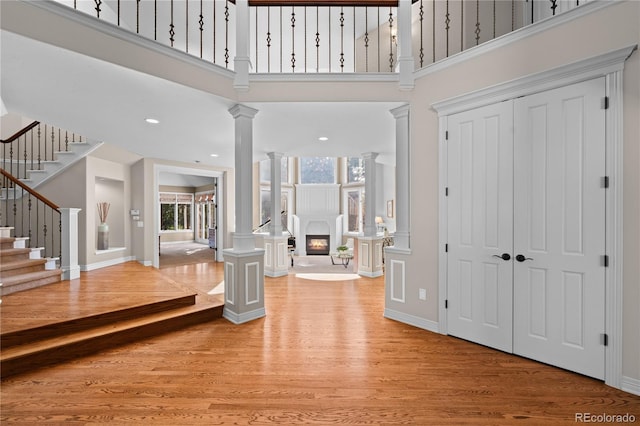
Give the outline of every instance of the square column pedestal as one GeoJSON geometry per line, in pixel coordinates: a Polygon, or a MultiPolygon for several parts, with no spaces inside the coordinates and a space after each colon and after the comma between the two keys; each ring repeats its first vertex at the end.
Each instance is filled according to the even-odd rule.
{"type": "Polygon", "coordinates": [[[284,236],[273,236],[269,235],[263,237],[264,249],[265,253],[264,260],[264,275],[271,277],[279,277],[287,275],[289,262],[288,257],[288,237],[284,236]]]}
{"type": "Polygon", "coordinates": [[[384,238],[376,236],[372,237],[368,237],[358,237],[358,269],[357,273],[362,276],[374,278],[383,275],[383,253],[382,251],[384,238]]]}
{"type": "Polygon", "coordinates": [[[224,273],[225,303],[223,317],[236,324],[244,323],[262,317],[266,315],[264,300],[264,249],[243,250],[227,249],[224,253],[224,273]]]}

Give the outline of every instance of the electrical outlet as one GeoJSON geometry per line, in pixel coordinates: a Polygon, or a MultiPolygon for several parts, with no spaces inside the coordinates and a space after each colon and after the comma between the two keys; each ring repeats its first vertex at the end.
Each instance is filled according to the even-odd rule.
{"type": "Polygon", "coordinates": [[[426,300],[426,289],[422,288],[420,288],[419,291],[419,299],[422,300],[426,300]]]}

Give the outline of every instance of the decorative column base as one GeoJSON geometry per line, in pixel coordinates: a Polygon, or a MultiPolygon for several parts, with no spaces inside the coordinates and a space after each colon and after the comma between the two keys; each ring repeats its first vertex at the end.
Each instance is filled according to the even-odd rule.
{"type": "Polygon", "coordinates": [[[288,248],[287,241],[287,237],[283,236],[272,236],[270,235],[263,237],[265,254],[264,261],[264,275],[271,277],[280,277],[288,274],[288,267],[289,263],[287,253],[288,248]]]}
{"type": "Polygon", "coordinates": [[[374,278],[383,275],[383,259],[382,255],[383,241],[383,237],[373,236],[375,237],[358,237],[358,269],[357,273],[362,276],[374,278]]]}
{"type": "Polygon", "coordinates": [[[235,249],[226,249],[224,253],[225,306],[223,312],[223,317],[235,324],[241,324],[266,316],[264,300],[264,249],[242,250],[235,249]]]}

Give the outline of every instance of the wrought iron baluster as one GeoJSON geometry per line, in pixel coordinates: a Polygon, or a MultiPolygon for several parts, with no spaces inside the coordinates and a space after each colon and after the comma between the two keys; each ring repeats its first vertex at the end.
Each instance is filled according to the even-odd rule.
{"type": "Polygon", "coordinates": [[[550,8],[552,12],[552,16],[555,16],[556,12],[557,4],[557,0],[550,0],[551,4],[551,6],[550,8]]]}
{"type": "Polygon", "coordinates": [[[120,0],[118,0],[117,3],[117,25],[120,26],[120,0]]]}
{"type": "Polygon", "coordinates": [[[33,139],[34,133],[32,129],[29,133],[30,133],[30,137],[31,147],[30,151],[31,163],[30,167],[32,171],[34,167],[34,137],[33,139]]]}
{"type": "Polygon", "coordinates": [[[368,72],[368,53],[369,43],[368,22],[368,7],[365,7],[365,32],[364,36],[365,58],[365,72],[368,72]]]}
{"type": "Polygon", "coordinates": [[[340,60],[339,58],[340,66],[340,71],[343,72],[344,70],[344,12],[343,7],[341,7],[339,16],[340,16],[339,20],[340,24],[340,47],[341,45],[340,52],[340,60]]]}
{"type": "Polygon", "coordinates": [[[304,71],[306,74],[307,70],[307,6],[304,6],[303,10],[304,14],[304,71]]]}
{"type": "Polygon", "coordinates": [[[319,8],[320,7],[316,6],[316,36],[315,40],[316,44],[316,72],[319,72],[319,48],[320,44],[319,23],[319,8]]]}
{"type": "Polygon", "coordinates": [[[279,48],[280,56],[280,72],[283,72],[283,53],[282,55],[283,49],[283,33],[282,29],[283,25],[283,19],[282,6],[280,6],[279,9],[279,24],[280,35],[279,40],[280,50],[279,48]]]}
{"type": "Polygon", "coordinates": [[[225,0],[225,14],[224,12],[225,19],[225,56],[224,54],[225,60],[225,68],[228,68],[229,60],[229,47],[228,43],[229,39],[229,15],[230,17],[229,8],[229,0],[225,0]]]}
{"type": "Polygon", "coordinates": [[[32,240],[32,225],[31,227],[32,219],[32,214],[31,216],[32,210],[32,197],[31,193],[29,193],[28,200],[28,222],[29,224],[28,235],[30,243],[32,240]]]}
{"type": "Polygon", "coordinates": [[[174,43],[174,35],[175,37],[174,25],[173,21],[174,17],[174,1],[170,0],[170,23],[169,28],[170,28],[169,32],[170,38],[170,46],[173,47],[174,43]]]}
{"type": "Polygon", "coordinates": [[[254,57],[255,65],[255,69],[257,73],[259,70],[258,58],[259,54],[258,55],[259,50],[258,33],[258,25],[259,17],[258,13],[260,8],[258,7],[254,7],[255,13],[255,59],[254,57]]]}
{"type": "Polygon", "coordinates": [[[451,19],[450,21],[449,4],[449,0],[446,0],[446,6],[445,23],[445,27],[446,41],[445,45],[446,51],[446,57],[450,56],[449,55],[449,33],[450,25],[451,19]]]}
{"type": "Polygon", "coordinates": [[[480,44],[479,43],[480,35],[481,29],[480,31],[479,11],[479,0],[476,0],[476,27],[475,31],[476,37],[476,45],[480,44]]]}
{"type": "Polygon", "coordinates": [[[213,62],[215,65],[216,61],[216,30],[217,26],[216,13],[216,1],[213,1],[213,44],[212,42],[213,50],[213,62]]]}
{"type": "MultiPolygon", "coordinates": [[[[157,40],[157,0],[154,0],[154,40],[157,40]]],[[[215,2],[214,3],[215,5],[215,2]]]]}
{"type": "Polygon", "coordinates": [[[354,5],[352,14],[353,18],[353,72],[356,72],[356,8],[354,5]]]}
{"type": "Polygon", "coordinates": [[[54,158],[55,144],[55,130],[53,126],[51,126],[51,155],[50,160],[53,160],[54,158]]]}
{"type": "Polygon", "coordinates": [[[436,17],[436,2],[432,0],[432,55],[432,63],[435,63],[436,54],[436,17]]]}
{"type": "Polygon", "coordinates": [[[515,0],[512,0],[511,3],[511,16],[512,20],[511,25],[511,31],[514,31],[515,27],[515,0]]]}
{"type": "Polygon", "coordinates": [[[41,130],[40,125],[39,123],[37,132],[38,140],[38,159],[37,157],[38,163],[38,170],[42,170],[41,157],[41,145],[42,147],[41,138],[41,130]]]}
{"type": "Polygon", "coordinates": [[[61,130],[62,129],[58,128],[58,152],[62,151],[61,150],[61,130]]]}
{"type": "Polygon", "coordinates": [[[290,18],[291,24],[292,43],[291,64],[292,72],[295,72],[295,61],[296,63],[295,54],[295,21],[296,23],[295,14],[295,6],[292,6],[291,19],[290,18]]]}
{"type": "Polygon", "coordinates": [[[140,0],[136,0],[136,33],[138,33],[139,35],[140,29],[140,0]]]}
{"type": "Polygon", "coordinates": [[[330,73],[332,69],[332,63],[331,58],[332,60],[331,47],[331,33],[332,35],[331,28],[331,7],[329,7],[328,10],[328,20],[329,18],[328,25],[328,50],[329,54],[328,59],[328,69],[330,73]]]}
{"type": "Polygon", "coordinates": [[[266,38],[267,44],[267,72],[270,72],[270,64],[271,52],[270,47],[271,49],[271,44],[272,38],[271,40],[270,23],[270,13],[271,7],[267,5],[267,40],[266,38]]]}
{"type": "Polygon", "coordinates": [[[45,124],[44,133],[44,161],[47,161],[48,158],[47,153],[47,124],[45,124]]]}
{"type": "Polygon", "coordinates": [[[95,9],[97,14],[97,18],[100,18],[100,14],[101,10],[102,0],[94,0],[94,1],[96,5],[95,9]]]}
{"type": "Polygon", "coordinates": [[[534,0],[527,0],[531,2],[531,24],[535,23],[534,22],[534,0]]]}
{"type": "Polygon", "coordinates": [[[199,22],[200,40],[200,58],[203,58],[203,33],[204,25],[203,6],[203,2],[204,1],[200,0],[200,8],[199,19],[198,24],[199,22]]]}
{"type": "Polygon", "coordinates": [[[69,150],[69,142],[68,133],[69,132],[65,131],[65,152],[68,152],[69,150]]]}
{"type": "Polygon", "coordinates": [[[495,40],[496,36],[496,0],[493,0],[493,37],[495,40]]]}
{"type": "Polygon", "coordinates": [[[24,174],[24,178],[27,179],[27,136],[25,133],[24,138],[24,145],[23,160],[24,160],[23,164],[24,174]]]}
{"type": "Polygon", "coordinates": [[[188,0],[185,0],[185,50],[187,54],[189,51],[189,4],[188,0]]]}
{"type": "Polygon", "coordinates": [[[464,49],[464,1],[461,0],[460,3],[461,10],[460,19],[460,51],[461,53],[464,49]]]}
{"type": "Polygon", "coordinates": [[[389,43],[390,49],[389,58],[390,72],[393,72],[393,65],[394,61],[393,50],[393,37],[394,39],[393,32],[393,14],[391,6],[389,9],[389,43]]]}

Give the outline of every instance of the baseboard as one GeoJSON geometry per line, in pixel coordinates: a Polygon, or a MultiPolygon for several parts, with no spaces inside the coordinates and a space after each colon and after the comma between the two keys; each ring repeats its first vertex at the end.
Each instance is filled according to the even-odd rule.
{"type": "Polygon", "coordinates": [[[148,260],[139,260],[138,262],[142,265],[146,267],[148,267],[153,266],[153,262],[148,260]]]}
{"type": "Polygon", "coordinates": [[[231,311],[225,306],[223,313],[223,317],[236,325],[251,321],[262,317],[266,316],[266,312],[265,308],[261,308],[256,310],[240,314],[231,311]]]}
{"type": "Polygon", "coordinates": [[[621,386],[621,390],[640,396],[640,380],[634,378],[623,376],[621,386]]]}
{"type": "Polygon", "coordinates": [[[119,264],[134,260],[136,260],[135,256],[128,256],[126,257],[116,258],[90,264],[84,265],[80,265],[80,270],[83,272],[87,272],[98,269],[119,264]]]}
{"type": "Polygon", "coordinates": [[[385,308],[383,316],[386,318],[394,320],[416,327],[429,331],[436,333],[438,333],[438,323],[434,321],[428,320],[412,315],[385,308]]]}

